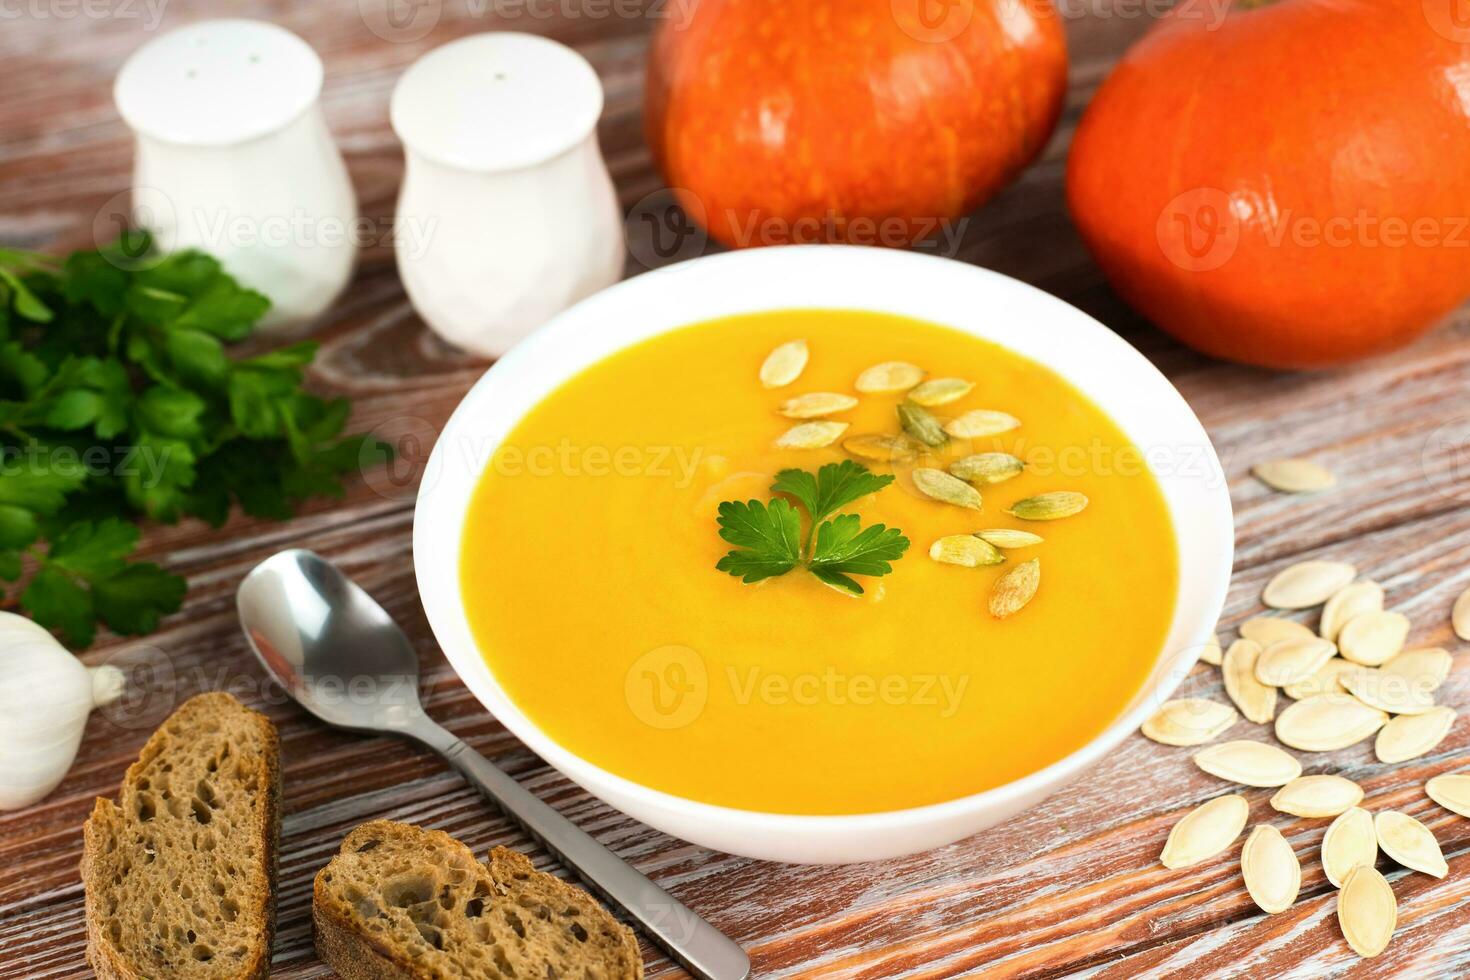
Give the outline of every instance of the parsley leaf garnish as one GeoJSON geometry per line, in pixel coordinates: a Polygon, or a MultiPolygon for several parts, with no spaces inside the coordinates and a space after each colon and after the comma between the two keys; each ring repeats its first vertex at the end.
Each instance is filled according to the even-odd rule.
{"type": "Polygon", "coordinates": [[[757,500],[724,502],[718,507],[720,536],[735,547],[715,567],[749,584],[784,574],[801,565],[826,584],[856,596],[865,590],[851,575],[883,576],[892,572],[891,562],[901,558],[910,544],[899,529],[877,524],[864,528],[858,516],[844,513],[827,520],[843,507],[888,486],[895,477],[875,474],[851,461],[822,466],[817,473],[793,469],[779,472],[770,491],[794,498],[808,513],[808,527],[805,543],[801,542],[801,516],[783,496],[764,504],[757,500]]]}

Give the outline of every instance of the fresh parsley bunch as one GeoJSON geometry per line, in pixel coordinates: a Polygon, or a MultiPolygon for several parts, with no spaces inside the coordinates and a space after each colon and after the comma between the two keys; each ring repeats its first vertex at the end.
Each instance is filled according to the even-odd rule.
{"type": "Polygon", "coordinates": [[[146,634],[182,603],[185,580],[152,564],[126,561],[139,540],[138,518],[172,522],[187,514],[222,525],[235,501],[251,515],[284,520],[305,497],[342,494],[339,475],[358,466],[364,437],[340,438],[351,405],[344,399],[324,400],[302,391],[304,371],[314,358],[316,344],[302,342],[249,358],[232,358],[226,346],[245,339],[269,306],[267,298],[234,282],[215,259],[193,250],[157,257],[146,234],[130,233],[105,250],[77,252],[63,259],[0,248],[0,579],[13,583],[22,577],[23,557],[31,557],[37,569],[19,595],[19,605],[78,649],[91,644],[98,619],[120,634],[146,634]]]}
{"type": "Polygon", "coordinates": [[[801,565],[826,584],[856,596],[865,590],[851,575],[884,576],[892,571],[891,562],[900,559],[910,545],[899,529],[877,524],[864,528],[858,515],[842,514],[828,520],[837,510],[892,483],[894,476],[874,474],[858,463],[847,461],[822,466],[816,474],[794,468],[779,472],[770,492],[784,495],[764,504],[757,500],[722,502],[717,511],[721,538],[737,547],[717,562],[717,569],[742,579],[747,584],[784,574],[801,565]],[[792,498],[808,511],[809,523],[803,540],[801,515],[787,498],[792,498]]]}

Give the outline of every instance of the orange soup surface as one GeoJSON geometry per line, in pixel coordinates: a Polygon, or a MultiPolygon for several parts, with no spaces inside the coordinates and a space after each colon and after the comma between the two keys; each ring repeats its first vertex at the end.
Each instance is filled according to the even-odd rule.
{"type": "Polygon", "coordinates": [[[735,317],[686,327],[623,351],[575,376],[530,412],[492,456],[470,506],[459,560],[468,615],[482,655],[512,700],[561,746],[609,772],[676,796],[742,809],[789,814],[851,814],[909,808],[963,797],[1032,773],[1080,748],[1116,718],[1141,687],[1165,640],[1176,598],[1178,554],[1166,504],[1139,451],[1098,407],[1044,365],[952,329],[894,316],[848,311],[787,311],[735,317]],[[784,449],[774,444],[796,421],[778,414],[783,401],[811,391],[856,394],[854,380],[866,367],[894,359],[918,365],[931,377],[974,381],[971,393],[931,410],[941,423],[977,408],[1010,413],[1022,424],[1000,435],[958,440],[897,465],[863,461],[897,481],[841,510],[901,530],[911,545],[886,576],[856,576],[864,595],[843,595],[801,568],[751,585],[715,569],[731,545],[720,538],[716,515],[721,501],[769,500],[776,473],[848,460],[842,441],[866,433],[899,433],[899,393],[860,395],[857,407],[831,416],[851,426],[828,448],[784,449]],[[930,500],[915,488],[910,473],[987,451],[1010,453],[1028,464],[1021,476],[979,487],[980,511],[930,500]],[[1043,543],[1004,552],[1005,564],[968,568],[930,559],[935,540],[995,528],[1034,531],[1043,543]],[[1000,620],[987,608],[992,585],[1011,568],[1033,558],[1040,562],[1040,586],[1024,609],[1000,620]],[[1087,509],[1059,521],[1023,521],[1004,512],[1018,500],[1062,489],[1087,495],[1087,509]],[[811,358],[796,382],[765,389],[757,378],[768,352],[793,339],[805,339],[811,358]]]}

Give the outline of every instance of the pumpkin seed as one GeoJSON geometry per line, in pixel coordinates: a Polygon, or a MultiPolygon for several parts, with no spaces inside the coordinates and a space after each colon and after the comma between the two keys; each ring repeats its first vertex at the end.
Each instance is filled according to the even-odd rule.
{"type": "Polygon", "coordinates": [[[978,510],[982,508],[982,498],[980,492],[970,485],[941,470],[930,468],[915,468],[911,475],[916,488],[922,493],[932,499],[957,506],[978,510]]]}
{"type": "Polygon", "coordinates": [[[1199,768],[1219,778],[1243,785],[1258,787],[1275,787],[1282,786],[1301,775],[1301,765],[1295,758],[1276,746],[1252,740],[1235,740],[1208,747],[1195,754],[1194,761],[1199,768]]]}
{"type": "Polygon", "coordinates": [[[1252,469],[1254,475],[1272,489],[1290,493],[1307,493],[1323,491],[1336,485],[1336,478],[1330,471],[1316,463],[1301,459],[1273,459],[1255,465],[1252,469]]]}
{"type": "Polygon", "coordinates": [[[1442,807],[1462,816],[1470,817],[1470,774],[1445,774],[1434,777],[1427,782],[1425,789],[1428,796],[1442,807]]]}
{"type": "Polygon", "coordinates": [[[1032,599],[1038,590],[1040,578],[1039,560],[1033,559],[1017,566],[999,578],[993,587],[989,600],[989,610],[994,617],[1003,619],[1019,611],[1032,599]]]}
{"type": "Polygon", "coordinates": [[[1301,871],[1299,862],[1291,846],[1274,826],[1262,824],[1255,827],[1243,846],[1241,857],[1242,874],[1249,894],[1258,907],[1269,914],[1282,912],[1294,903],[1299,892],[1301,871]]]}
{"type": "Polygon", "coordinates": [[[934,542],[929,552],[931,559],[943,563],[973,568],[978,566],[1001,564],[1006,560],[999,550],[992,545],[972,535],[950,535],[934,542]]]}
{"type": "Polygon", "coordinates": [[[1371,579],[1348,584],[1328,599],[1322,611],[1319,630],[1320,635],[1327,640],[1336,642],[1343,627],[1351,619],[1361,614],[1382,611],[1384,603],[1384,589],[1371,579]]]}
{"type": "Polygon", "coordinates": [[[1388,717],[1384,711],[1367,706],[1348,694],[1322,694],[1293,703],[1276,719],[1275,728],[1276,737],[1285,744],[1302,751],[1316,752],[1337,750],[1361,741],[1383,727],[1388,717]]]}
{"type": "Polygon", "coordinates": [[[1374,822],[1378,846],[1386,855],[1400,865],[1441,879],[1447,874],[1448,868],[1440,847],[1431,830],[1415,818],[1397,811],[1382,811],[1375,815],[1374,822]]]}
{"type": "Polygon", "coordinates": [[[779,414],[791,418],[804,419],[817,418],[849,410],[858,404],[858,399],[852,396],[838,393],[819,392],[805,394],[789,399],[781,404],[778,409],[779,414]]]}
{"type": "Polygon", "coordinates": [[[1445,680],[1453,664],[1453,657],[1442,648],[1420,648],[1402,652],[1379,668],[1380,673],[1402,677],[1430,692],[1436,690],[1445,680]]]}
{"type": "Polygon", "coordinates": [[[1375,742],[1375,753],[1380,762],[1396,763],[1419,757],[1431,751],[1448,735],[1457,717],[1455,709],[1440,705],[1420,714],[1407,714],[1396,717],[1383,726],[1375,742]]]}
{"type": "Polygon", "coordinates": [[[897,413],[902,429],[912,438],[929,447],[943,446],[948,440],[943,429],[936,418],[924,408],[906,399],[897,406],[897,413]]]}
{"type": "Polygon", "coordinates": [[[919,405],[927,407],[936,407],[950,403],[964,397],[975,387],[975,383],[955,378],[940,378],[926,381],[918,385],[911,390],[908,397],[919,405]]]}
{"type": "Polygon", "coordinates": [[[1039,521],[1058,520],[1081,513],[1089,503],[1088,497],[1080,493],[1068,491],[1055,491],[1024,499],[1014,504],[1005,512],[1022,520],[1039,521]]]}
{"type": "Polygon", "coordinates": [[[1378,849],[1376,831],[1372,815],[1367,810],[1354,806],[1339,815],[1327,828],[1321,846],[1321,856],[1325,876],[1334,887],[1342,888],[1350,873],[1357,867],[1372,868],[1376,862],[1378,849]]]}
{"type": "Polygon", "coordinates": [[[1267,646],[1256,662],[1255,671],[1257,679],[1264,684],[1277,687],[1308,680],[1336,654],[1334,644],[1315,636],[1303,638],[1281,640],[1267,646]]]}
{"type": "Polygon", "coordinates": [[[1310,678],[1283,688],[1284,693],[1295,700],[1302,700],[1322,694],[1348,692],[1342,681],[1343,676],[1350,671],[1367,669],[1354,664],[1339,657],[1334,657],[1325,664],[1310,678]]]}
{"type": "Polygon", "coordinates": [[[1361,957],[1372,958],[1383,952],[1391,939],[1397,922],[1397,906],[1391,887],[1381,873],[1371,866],[1359,866],[1350,872],[1338,896],[1338,920],[1345,939],[1351,948],[1361,957]]]}
{"type": "Polygon", "coordinates": [[[1249,807],[1245,797],[1232,793],[1207,802],[1193,809],[1173,826],[1159,859],[1167,869],[1178,869],[1192,866],[1217,855],[1227,849],[1243,830],[1248,819],[1249,807]]]}
{"type": "Polygon", "coordinates": [[[863,459],[881,462],[891,462],[909,459],[917,455],[920,449],[919,445],[906,436],[881,434],[860,434],[843,441],[843,449],[851,455],[863,459]]]}
{"type": "Polygon", "coordinates": [[[946,432],[955,438],[968,439],[981,438],[1001,434],[1018,428],[1021,424],[1020,420],[1007,413],[983,409],[970,411],[952,420],[944,426],[946,432]]]}
{"type": "Polygon", "coordinates": [[[1470,641],[1470,589],[1466,589],[1457,599],[1453,606],[1451,617],[1452,627],[1456,635],[1463,640],[1470,641]]]}
{"type": "Polygon", "coordinates": [[[774,443],[779,448],[814,449],[829,446],[839,438],[848,427],[848,422],[814,421],[799,424],[791,428],[774,443]]]}
{"type": "Polygon", "coordinates": [[[910,363],[899,361],[890,361],[875,365],[861,372],[855,382],[855,389],[862,393],[893,393],[907,391],[913,388],[923,380],[924,372],[918,367],[910,363]]]}
{"type": "Polygon", "coordinates": [[[783,344],[775,348],[764,361],[759,372],[759,377],[763,386],[769,389],[783,387],[792,383],[802,374],[808,362],[809,350],[805,340],[795,340],[783,344]]]}
{"type": "Polygon", "coordinates": [[[975,534],[993,545],[1004,550],[1020,549],[1042,544],[1045,540],[1039,536],[1027,531],[1008,529],[985,529],[975,534]]]}
{"type": "Polygon", "coordinates": [[[1261,646],[1254,641],[1243,639],[1232,643],[1224,655],[1222,665],[1223,683],[1227,694],[1247,719],[1258,724],[1270,723],[1274,716],[1278,695],[1275,688],[1260,683],[1255,677],[1255,665],[1262,652],[1261,646]]]}
{"type": "Polygon", "coordinates": [[[1370,612],[1355,617],[1344,625],[1338,637],[1339,650],[1346,659],[1365,666],[1380,666],[1396,656],[1402,651],[1410,629],[1410,621],[1403,614],[1391,612],[1370,612]]]}
{"type": "Polygon", "coordinates": [[[970,455],[956,461],[950,465],[949,470],[953,475],[968,482],[984,484],[994,484],[1006,481],[1020,475],[1024,471],[1025,463],[1017,457],[1006,453],[995,452],[970,455]]]}
{"type": "Polygon", "coordinates": [[[1285,610],[1309,608],[1323,603],[1339,590],[1351,582],[1356,574],[1355,566],[1342,562],[1313,560],[1292,565],[1273,576],[1264,591],[1263,600],[1268,607],[1285,610]]]}
{"type": "Polygon", "coordinates": [[[1363,790],[1356,783],[1341,776],[1328,774],[1302,776],[1284,785],[1270,800],[1271,806],[1278,811],[1306,818],[1335,817],[1358,805],[1364,796],[1363,790]]]}
{"type": "Polygon", "coordinates": [[[1241,636],[1254,641],[1266,647],[1283,640],[1308,638],[1316,636],[1309,628],[1300,623],[1279,617],[1269,616],[1251,618],[1241,625],[1238,631],[1241,636]]]}
{"type": "Polygon", "coordinates": [[[1144,736],[1159,743],[1174,746],[1195,746],[1209,743],[1237,722],[1239,716],[1233,707],[1212,700],[1196,698],[1169,700],[1143,724],[1141,731],[1144,736]]]}
{"type": "Polygon", "coordinates": [[[1434,707],[1433,691],[1415,683],[1409,678],[1372,668],[1360,668],[1342,675],[1342,683],[1349,693],[1365,704],[1396,715],[1425,713],[1434,707]]]}
{"type": "Polygon", "coordinates": [[[1221,666],[1223,661],[1222,648],[1217,634],[1212,634],[1201,648],[1200,660],[1210,665],[1221,666]]]}

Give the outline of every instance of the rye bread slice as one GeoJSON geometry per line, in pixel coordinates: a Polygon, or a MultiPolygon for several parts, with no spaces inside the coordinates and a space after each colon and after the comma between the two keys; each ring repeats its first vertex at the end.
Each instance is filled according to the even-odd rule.
{"type": "Polygon", "coordinates": [[[637,980],[643,976],[642,957],[633,934],[586,892],[538,870],[520,853],[497,846],[482,865],[468,847],[443,832],[387,821],[372,821],[353,830],[343,842],[338,855],[317,875],[312,895],[317,955],[345,980],[507,980],[512,977],[539,980],[637,980]]]}
{"type": "Polygon", "coordinates": [[[88,932],[87,959],[101,980],[231,980],[268,977],[273,930],[280,803],[279,739],[273,724],[226,693],[196,695],[177,709],[152,736],[124,778],[117,803],[99,798],[84,828],[83,878],[88,932]]]}

